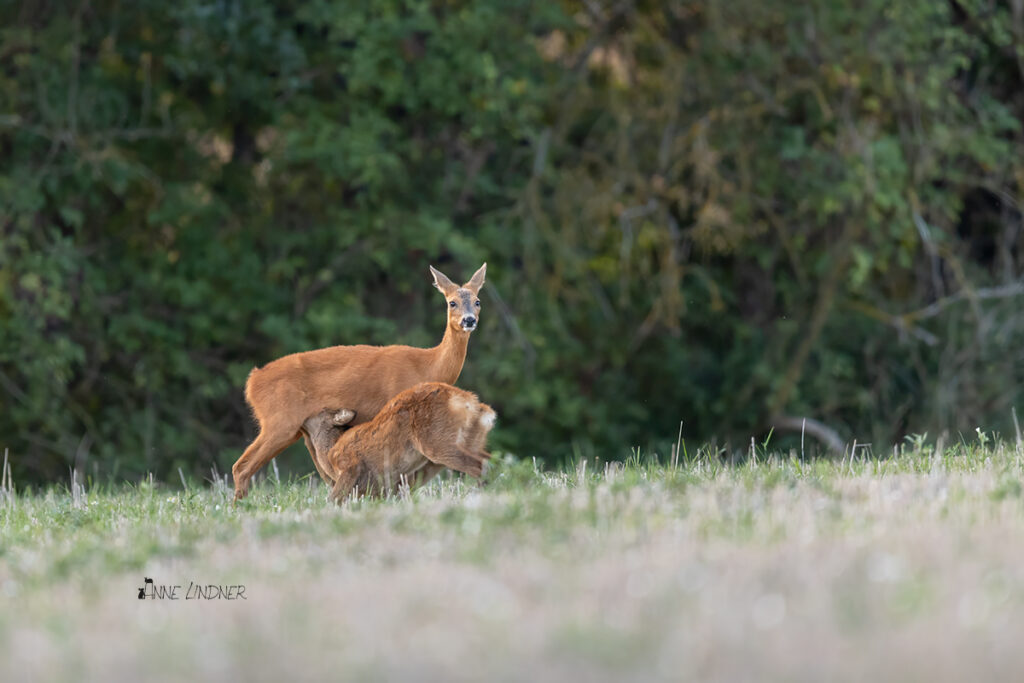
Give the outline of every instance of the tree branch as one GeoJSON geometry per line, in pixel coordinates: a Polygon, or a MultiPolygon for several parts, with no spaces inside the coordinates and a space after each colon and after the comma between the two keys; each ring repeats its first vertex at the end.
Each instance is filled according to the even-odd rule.
{"type": "Polygon", "coordinates": [[[937,316],[950,306],[963,300],[984,300],[1010,298],[1024,294],[1024,282],[1020,281],[1003,286],[975,290],[971,292],[963,290],[953,295],[940,299],[921,309],[898,316],[905,321],[909,322],[927,319],[937,316]]]}
{"type": "Polygon", "coordinates": [[[791,416],[777,416],[770,421],[771,426],[777,431],[796,432],[809,435],[824,445],[832,454],[843,454],[846,444],[836,431],[822,422],[811,418],[791,416]]]}

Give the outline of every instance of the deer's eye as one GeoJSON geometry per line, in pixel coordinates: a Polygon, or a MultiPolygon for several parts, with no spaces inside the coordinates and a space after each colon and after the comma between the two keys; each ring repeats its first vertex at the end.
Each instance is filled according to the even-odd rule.
{"type": "Polygon", "coordinates": [[[453,309],[456,308],[456,302],[454,301],[450,301],[449,303],[449,307],[453,309]]]}
{"type": "Polygon", "coordinates": [[[479,308],[481,306],[481,302],[478,300],[475,301],[475,306],[479,308]]]}

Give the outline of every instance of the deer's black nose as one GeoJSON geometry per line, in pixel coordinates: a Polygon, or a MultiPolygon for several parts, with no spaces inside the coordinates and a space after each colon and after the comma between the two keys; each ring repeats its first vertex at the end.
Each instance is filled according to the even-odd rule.
{"type": "Polygon", "coordinates": [[[461,324],[464,328],[468,328],[475,327],[477,321],[475,317],[471,316],[464,316],[461,322],[461,324]]]}

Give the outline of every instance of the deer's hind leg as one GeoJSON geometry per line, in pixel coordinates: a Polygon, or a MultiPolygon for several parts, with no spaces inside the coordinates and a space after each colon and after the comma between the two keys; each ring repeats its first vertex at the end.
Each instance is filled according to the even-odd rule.
{"type": "Polygon", "coordinates": [[[248,495],[250,482],[253,475],[291,444],[298,440],[299,436],[298,428],[291,429],[279,423],[263,425],[259,434],[232,467],[232,473],[235,484],[234,501],[242,500],[248,495]]]}

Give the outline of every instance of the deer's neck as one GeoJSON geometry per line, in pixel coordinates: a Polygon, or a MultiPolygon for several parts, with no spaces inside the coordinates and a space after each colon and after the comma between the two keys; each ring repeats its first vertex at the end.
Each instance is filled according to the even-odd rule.
{"type": "Polygon", "coordinates": [[[466,356],[470,333],[454,329],[451,325],[447,325],[441,344],[433,349],[435,355],[433,376],[440,381],[452,384],[456,381],[461,372],[466,356]]]}

